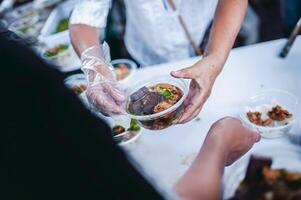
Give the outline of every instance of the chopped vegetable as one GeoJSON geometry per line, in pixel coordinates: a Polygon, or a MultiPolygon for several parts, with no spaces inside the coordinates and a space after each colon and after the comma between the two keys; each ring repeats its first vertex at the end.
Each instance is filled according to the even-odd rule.
{"type": "Polygon", "coordinates": [[[165,98],[165,99],[169,100],[167,99],[172,99],[173,98],[173,94],[171,93],[172,92],[167,89],[163,88],[159,90],[159,94],[163,95],[165,98]]]}
{"type": "Polygon", "coordinates": [[[140,131],[141,128],[140,127],[137,121],[138,120],[132,119],[131,118],[130,124],[130,128],[129,126],[128,131],[133,131],[137,132],[140,131]]]}
{"type": "Polygon", "coordinates": [[[61,44],[59,45],[54,47],[46,51],[44,54],[45,57],[51,57],[55,56],[64,51],[68,49],[69,45],[65,44],[61,44]]]}
{"type": "Polygon", "coordinates": [[[67,19],[63,19],[61,20],[60,21],[58,25],[57,25],[55,33],[64,32],[62,31],[68,30],[69,22],[69,20],[67,19]]]}

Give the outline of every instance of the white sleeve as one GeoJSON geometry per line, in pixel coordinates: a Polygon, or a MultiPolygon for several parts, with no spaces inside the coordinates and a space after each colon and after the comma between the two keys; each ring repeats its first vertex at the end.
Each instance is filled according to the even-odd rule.
{"type": "Polygon", "coordinates": [[[78,4],[75,7],[71,16],[70,23],[71,24],[84,24],[99,28],[105,28],[107,20],[108,13],[111,6],[111,0],[80,0],[78,4]]]}

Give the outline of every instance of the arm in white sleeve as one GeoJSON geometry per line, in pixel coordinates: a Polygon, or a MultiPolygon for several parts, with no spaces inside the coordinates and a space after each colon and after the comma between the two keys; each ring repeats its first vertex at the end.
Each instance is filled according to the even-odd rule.
{"type": "Polygon", "coordinates": [[[99,28],[105,28],[108,14],[109,10],[111,6],[111,0],[81,0],[75,7],[71,16],[70,23],[71,24],[83,24],[99,28]]]}

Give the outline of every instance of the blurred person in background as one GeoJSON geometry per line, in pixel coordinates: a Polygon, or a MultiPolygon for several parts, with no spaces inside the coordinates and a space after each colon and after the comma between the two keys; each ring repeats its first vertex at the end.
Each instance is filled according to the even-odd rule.
{"type": "MultiPolygon", "coordinates": [[[[192,66],[179,71],[171,72],[173,77],[191,79],[190,89],[188,97],[185,102],[185,111],[179,123],[184,123],[190,121],[198,115],[207,99],[210,95],[214,82],[221,71],[240,29],[245,13],[248,4],[248,0],[188,0],[184,1],[178,0],[160,0],[144,1],[133,0],[129,1],[125,1],[126,13],[126,20],[125,43],[127,49],[132,58],[136,60],[141,66],[145,66],[184,59],[195,55],[196,50],[195,46],[200,44],[208,26],[214,17],[209,40],[202,59],[192,66]],[[189,38],[178,18],[178,14],[181,16],[191,37],[189,38]]],[[[116,79],[112,67],[109,62],[108,50],[104,50],[99,40],[100,30],[106,26],[107,17],[111,4],[111,0],[86,0],[79,3],[73,11],[70,22],[70,31],[72,43],[76,51],[82,60],[83,66],[83,70],[87,76],[90,83],[87,91],[88,99],[98,110],[107,115],[120,113],[122,109],[121,106],[125,99],[122,93],[116,86],[116,79]]]]}
{"type": "Polygon", "coordinates": [[[286,36],[289,36],[290,34],[293,30],[297,22],[301,16],[301,1],[299,0],[282,0],[282,5],[284,21],[284,31],[286,36]]]}

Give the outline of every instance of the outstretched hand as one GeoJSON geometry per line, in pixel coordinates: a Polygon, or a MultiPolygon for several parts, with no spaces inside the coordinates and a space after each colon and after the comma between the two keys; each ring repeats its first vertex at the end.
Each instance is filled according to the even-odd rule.
{"type": "Polygon", "coordinates": [[[203,106],[210,95],[213,85],[221,67],[217,65],[215,60],[211,57],[204,57],[201,61],[190,67],[177,71],[171,72],[171,75],[176,78],[191,79],[189,91],[188,95],[184,103],[184,113],[180,119],[178,123],[185,123],[190,121],[196,117],[200,112],[202,110],[203,106]]]}

